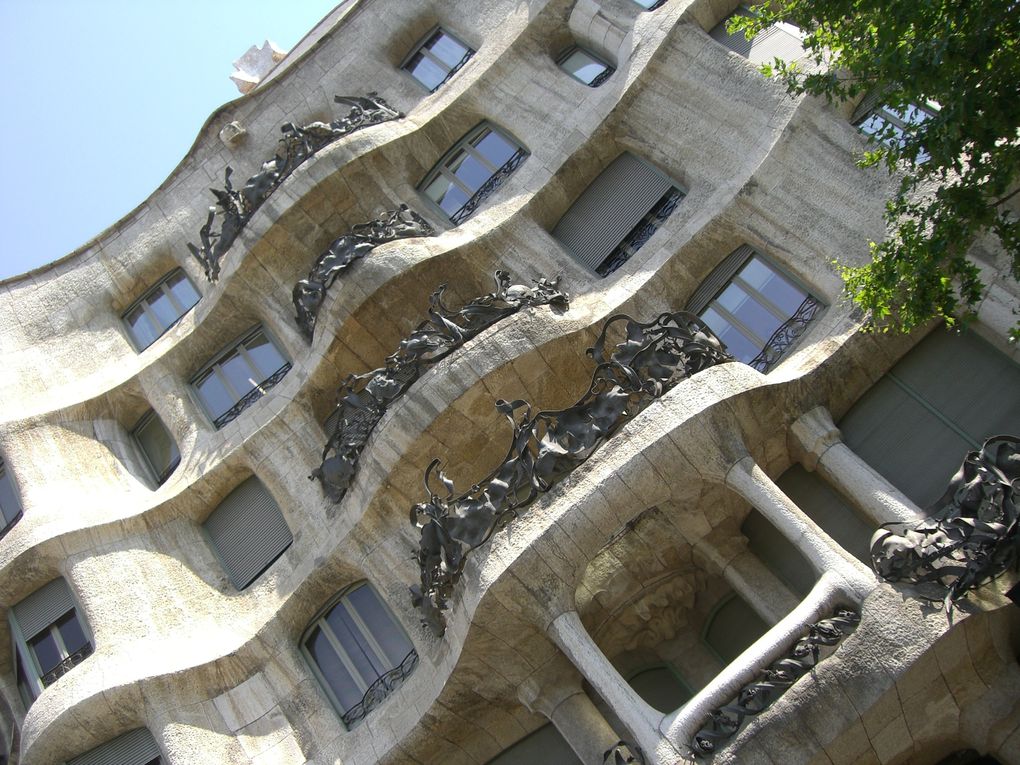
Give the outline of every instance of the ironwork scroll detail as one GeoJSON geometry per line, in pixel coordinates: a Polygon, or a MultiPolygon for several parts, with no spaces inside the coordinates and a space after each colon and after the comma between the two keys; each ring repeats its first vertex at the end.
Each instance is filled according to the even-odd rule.
{"type": "Polygon", "coordinates": [[[665,193],[648,213],[626,236],[596,269],[597,273],[604,277],[612,273],[625,263],[644,245],[675,210],[679,203],[685,195],[675,187],[665,193]]]}
{"type": "Polygon", "coordinates": [[[335,424],[323,453],[322,464],[308,477],[320,480],[327,495],[335,502],[340,502],[353,480],[358,459],[371,433],[390,405],[404,393],[430,367],[456,350],[485,329],[526,307],[546,305],[565,310],[570,296],[558,289],[558,280],[536,279],[533,286],[511,285],[509,273],[502,271],[495,271],[495,291],[476,298],[455,311],[442,302],[447,284],[441,284],[429,298],[428,319],[420,324],[385,361],[384,366],[361,375],[348,375],[337,391],[337,405],[333,417],[335,424]]]}
{"type": "Polygon", "coordinates": [[[645,761],[641,749],[626,742],[621,740],[603,754],[603,765],[644,765],[645,761]]]}
{"type": "Polygon", "coordinates": [[[774,662],[762,672],[759,678],[744,686],[730,703],[711,712],[709,718],[693,737],[690,746],[696,756],[712,755],[724,743],[738,732],[746,718],[758,715],[770,706],[800,678],[816,666],[822,658],[821,648],[835,648],[860,622],[860,613],[848,608],[838,608],[832,616],[809,626],[807,635],[799,639],[787,655],[774,662]]]}
{"type": "Polygon", "coordinates": [[[94,649],[90,643],[86,643],[83,647],[66,657],[55,667],[41,677],[40,682],[43,687],[48,687],[61,677],[66,674],[74,667],[78,665],[93,653],[94,649]]]}
{"type": "Polygon", "coordinates": [[[423,622],[439,637],[446,631],[443,613],[470,553],[583,462],[628,421],[680,381],[704,369],[733,359],[705,323],[692,313],[664,313],[651,322],[641,323],[621,313],[608,319],[589,354],[597,364],[588,390],[575,404],[565,409],[534,412],[526,401],[496,401],[496,407],[510,422],[514,432],[506,458],[490,475],[467,492],[457,495],[452,481],[439,468],[440,460],[433,460],[425,472],[424,483],[430,499],[411,508],[411,522],[421,529],[419,549],[415,553],[420,569],[420,586],[411,587],[414,604],[421,612],[423,622]],[[625,339],[606,357],[607,334],[621,324],[625,339]],[[433,491],[433,477],[442,485],[445,497],[433,491]]]}
{"type": "Polygon", "coordinates": [[[429,91],[430,93],[434,93],[440,89],[444,85],[471,59],[475,52],[474,50],[468,49],[457,64],[450,69],[445,77],[442,81],[429,91]]]}
{"type": "Polygon", "coordinates": [[[231,183],[232,167],[226,167],[224,175],[224,189],[210,189],[216,200],[216,206],[210,207],[206,223],[201,227],[199,235],[201,247],[188,242],[188,249],[202,265],[207,279],[211,282],[217,281],[220,269],[220,261],[257,209],[301,163],[329,144],[362,128],[403,117],[402,113],[393,109],[374,91],[363,97],[334,96],[334,101],[352,107],[347,115],[327,123],[315,122],[300,127],[288,122],[281,126],[282,137],[279,142],[275,155],[263,164],[259,172],[251,176],[239,192],[231,183]],[[217,214],[222,219],[218,233],[212,230],[217,214]]]}
{"type": "Polygon", "coordinates": [[[615,72],[615,68],[607,66],[604,70],[594,77],[588,84],[589,87],[596,88],[605,83],[611,76],[615,72]]]}
{"type": "Polygon", "coordinates": [[[749,362],[750,366],[763,373],[767,373],[805,331],[822,307],[821,303],[813,296],[808,295],[789,319],[776,329],[757,356],[749,362]]]}
{"type": "Polygon", "coordinates": [[[450,215],[450,220],[458,225],[468,219],[477,209],[483,201],[503,185],[506,180],[523,162],[529,154],[523,149],[519,148],[457,211],[450,215]]]}
{"type": "Polygon", "coordinates": [[[238,417],[244,410],[264,396],[266,392],[282,380],[293,366],[290,362],[285,362],[281,367],[238,400],[232,407],[214,419],[213,423],[217,429],[221,428],[238,417]]]}
{"type": "Polygon", "coordinates": [[[410,676],[418,663],[419,657],[416,650],[412,649],[405,657],[398,666],[379,676],[375,682],[367,689],[362,701],[357,704],[342,714],[341,719],[349,729],[366,716],[375,708],[391,693],[399,687],[406,678],[410,676]]]}
{"type": "Polygon", "coordinates": [[[380,218],[352,227],[350,231],[335,239],[317,259],[308,276],[297,282],[291,294],[296,312],[296,322],[307,340],[311,342],[318,312],[325,300],[326,293],[343,271],[356,261],[368,255],[375,247],[394,240],[434,235],[434,231],[428,222],[419,214],[402,204],[399,209],[385,212],[380,218]]]}
{"type": "Polygon", "coordinates": [[[907,582],[918,586],[918,597],[934,602],[943,602],[947,612],[971,591],[1015,567],[1020,559],[1020,437],[1002,435],[989,438],[979,450],[969,452],[942,497],[930,507],[930,516],[914,524],[886,524],[872,536],[871,556],[875,572],[887,582],[907,582]]]}

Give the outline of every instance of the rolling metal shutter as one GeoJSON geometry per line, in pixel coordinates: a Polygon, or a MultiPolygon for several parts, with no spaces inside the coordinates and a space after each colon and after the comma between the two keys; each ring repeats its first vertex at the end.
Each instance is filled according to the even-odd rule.
{"type": "Polygon", "coordinates": [[[801,40],[796,36],[774,25],[760,33],[751,41],[750,52],[746,57],[754,64],[771,63],[776,57],[785,61],[794,61],[803,56],[804,52],[801,40]]]}
{"type": "Polygon", "coordinates": [[[852,124],[856,124],[864,120],[878,107],[882,105],[883,91],[877,88],[868,92],[857,106],[850,120],[852,124]]]}
{"type": "Polygon", "coordinates": [[[75,608],[75,600],[64,578],[57,578],[25,598],[13,607],[14,617],[25,639],[30,639],[51,625],[67,612],[75,608]]]}
{"type": "Polygon", "coordinates": [[[666,175],[629,152],[625,152],[609,165],[578,198],[557,224],[552,233],[579,262],[593,270],[599,266],[674,184],[666,175]]]}
{"type": "Polygon", "coordinates": [[[742,245],[725,258],[709,275],[701,284],[688,301],[684,310],[696,314],[700,314],[710,302],[729,282],[746,261],[754,255],[755,251],[748,245],[742,245]]]}
{"type": "Polygon", "coordinates": [[[264,485],[254,476],[242,483],[227,496],[205,521],[204,526],[221,561],[235,587],[241,591],[258,577],[293,541],[293,536],[279,507],[264,485]]]}
{"type": "Polygon", "coordinates": [[[92,750],[67,761],[66,765],[146,765],[162,755],[151,733],[145,728],[138,728],[92,750]]]}
{"type": "Polygon", "coordinates": [[[729,34],[726,29],[729,21],[733,16],[740,15],[744,16],[751,15],[744,9],[738,9],[738,11],[725,19],[714,27],[710,33],[711,37],[726,47],[744,57],[749,57],[753,43],[747,39],[742,31],[739,31],[734,34],[729,34]]]}

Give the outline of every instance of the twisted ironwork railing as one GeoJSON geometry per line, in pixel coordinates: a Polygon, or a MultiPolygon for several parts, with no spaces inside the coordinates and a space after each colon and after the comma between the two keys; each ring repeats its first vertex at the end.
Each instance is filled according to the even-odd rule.
{"type": "Polygon", "coordinates": [[[652,236],[674,211],[685,195],[678,189],[672,188],[662,197],[642,219],[626,236],[596,269],[596,272],[602,276],[608,276],[629,260],[652,236]]]}
{"type": "Polygon", "coordinates": [[[696,756],[711,755],[740,730],[746,718],[758,715],[770,706],[800,678],[820,662],[822,648],[834,648],[851,632],[856,628],[860,620],[860,614],[851,608],[838,608],[832,616],[809,626],[807,635],[799,639],[787,655],[774,662],[754,681],[744,686],[730,703],[711,712],[708,721],[693,737],[690,746],[696,756]]]}
{"type": "Polygon", "coordinates": [[[319,310],[324,302],[328,290],[340,275],[355,262],[365,257],[380,245],[394,240],[434,235],[434,231],[425,219],[403,203],[398,209],[385,212],[377,219],[353,226],[351,230],[334,240],[316,260],[307,277],[297,282],[292,292],[292,298],[296,313],[295,319],[305,338],[311,343],[319,310]]]}
{"type": "Polygon", "coordinates": [[[47,687],[53,683],[93,653],[93,647],[90,643],[86,643],[83,647],[68,656],[64,659],[55,667],[41,677],[40,681],[43,687],[47,687]]]}
{"type": "Polygon", "coordinates": [[[913,524],[893,523],[884,525],[872,537],[871,556],[874,569],[881,578],[890,582],[906,582],[918,586],[917,593],[922,599],[943,603],[947,612],[971,591],[1016,567],[1020,561],[1020,437],[1002,435],[989,438],[979,450],[969,452],[941,498],[932,505],[930,516],[913,524]]]}
{"type": "Polygon", "coordinates": [[[327,123],[315,122],[300,127],[288,122],[281,127],[282,136],[275,155],[263,164],[259,172],[249,178],[242,190],[236,190],[231,183],[232,167],[225,168],[223,189],[210,189],[216,200],[216,206],[210,208],[206,222],[200,229],[200,247],[188,242],[188,250],[202,265],[207,279],[212,283],[217,280],[220,269],[220,261],[257,209],[299,165],[327,145],[362,128],[403,117],[402,113],[393,109],[374,91],[363,97],[334,96],[334,101],[352,107],[347,115],[327,123]],[[220,230],[213,232],[213,225],[217,216],[221,218],[220,230]]]}
{"type": "Polygon", "coordinates": [[[485,543],[498,530],[588,458],[629,420],[683,379],[714,365],[733,359],[703,321],[691,313],[663,313],[651,322],[641,323],[623,314],[608,318],[588,354],[597,362],[588,391],[573,405],[565,409],[534,412],[525,401],[496,401],[496,408],[508,418],[514,431],[507,456],[492,473],[465,493],[457,495],[453,483],[439,468],[440,460],[433,460],[426,470],[424,480],[429,499],[411,508],[411,521],[422,530],[416,557],[420,568],[420,586],[411,587],[413,600],[425,624],[439,637],[445,632],[444,610],[471,551],[485,543]],[[623,339],[607,357],[606,346],[609,333],[621,331],[623,339]],[[441,483],[445,497],[433,491],[433,475],[441,483]]]}
{"type": "Polygon", "coordinates": [[[607,66],[604,70],[594,77],[588,84],[589,87],[596,88],[605,83],[615,71],[615,68],[607,66]]]}
{"type": "Polygon", "coordinates": [[[767,373],[774,365],[806,330],[810,323],[821,309],[823,305],[813,296],[808,295],[789,319],[776,329],[757,356],[747,364],[763,373],[767,373]]]}
{"type": "Polygon", "coordinates": [[[332,418],[335,424],[323,452],[322,463],[309,477],[320,480],[327,495],[335,502],[340,501],[353,481],[358,459],[372,431],[390,406],[430,367],[452,353],[485,329],[526,307],[549,304],[559,309],[567,308],[569,296],[557,288],[558,280],[537,279],[533,286],[511,285],[509,275],[503,271],[495,271],[495,291],[476,298],[455,311],[442,302],[447,284],[440,285],[430,297],[428,316],[401,344],[396,352],[387,357],[384,366],[361,375],[349,375],[337,391],[337,406],[332,418]]]}
{"type": "Polygon", "coordinates": [[[280,368],[241,398],[229,409],[213,420],[214,424],[217,429],[221,428],[236,418],[248,407],[260,399],[271,388],[283,379],[293,366],[290,362],[285,362],[280,368]]]}
{"type": "Polygon", "coordinates": [[[442,81],[429,91],[430,93],[434,93],[450,80],[473,56],[475,52],[474,50],[468,49],[459,62],[450,70],[442,81]]]}
{"type": "Polygon", "coordinates": [[[462,223],[474,213],[483,201],[503,185],[506,180],[523,162],[528,157],[528,152],[521,147],[469,198],[465,204],[450,216],[450,220],[456,224],[462,223]]]}
{"type": "Polygon", "coordinates": [[[341,715],[341,719],[348,728],[352,727],[375,708],[409,676],[417,665],[419,658],[417,653],[413,648],[405,657],[398,666],[381,675],[367,690],[362,700],[341,715]]]}

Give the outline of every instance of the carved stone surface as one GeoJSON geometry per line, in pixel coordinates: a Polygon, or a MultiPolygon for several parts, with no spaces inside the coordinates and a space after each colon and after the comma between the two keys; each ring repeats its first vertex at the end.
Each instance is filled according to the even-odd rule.
{"type": "Polygon", "coordinates": [[[334,101],[351,106],[347,115],[327,123],[315,122],[299,127],[287,122],[280,128],[283,134],[274,156],[263,164],[259,172],[249,178],[242,190],[236,190],[231,183],[232,168],[228,166],[224,173],[224,189],[210,189],[216,199],[216,206],[211,208],[206,223],[200,230],[200,248],[188,242],[188,249],[202,265],[208,280],[213,283],[218,277],[221,259],[255,211],[295,168],[325,146],[364,127],[403,117],[402,113],[393,109],[374,91],[363,97],[334,96],[334,101]],[[223,219],[219,232],[213,232],[212,227],[217,214],[223,219]]]}
{"type": "Polygon", "coordinates": [[[533,412],[525,401],[496,401],[496,408],[510,420],[514,432],[506,459],[486,478],[464,494],[456,495],[453,483],[438,467],[441,461],[434,459],[425,472],[425,486],[430,499],[411,508],[411,522],[421,529],[420,547],[416,554],[422,582],[411,589],[415,605],[420,609],[423,621],[438,637],[445,632],[444,610],[470,553],[567,474],[580,465],[631,418],[686,377],[711,366],[733,359],[705,323],[691,313],[664,313],[651,322],[641,323],[621,313],[608,319],[589,354],[597,364],[588,390],[576,404],[562,410],[533,412]],[[622,326],[624,338],[606,358],[607,335],[622,326]],[[444,497],[433,491],[433,476],[443,486],[444,497]]]}
{"type": "Polygon", "coordinates": [[[860,614],[850,608],[840,608],[830,617],[809,626],[807,635],[799,639],[787,655],[772,663],[758,679],[744,686],[733,701],[719,709],[712,710],[708,721],[693,737],[691,748],[696,756],[711,755],[723,743],[738,732],[746,718],[763,712],[802,676],[810,671],[821,660],[821,648],[835,648],[860,622],[860,614]]]}
{"type": "Polygon", "coordinates": [[[399,398],[427,369],[456,350],[485,329],[526,307],[549,304],[561,310],[567,308],[569,296],[557,288],[558,280],[534,279],[534,286],[511,285],[509,274],[503,271],[495,271],[495,291],[473,300],[455,311],[442,302],[447,284],[440,285],[430,297],[428,316],[400,345],[397,351],[386,358],[385,366],[360,375],[349,375],[337,391],[337,405],[332,418],[335,424],[325,447],[321,466],[313,471],[310,478],[320,480],[327,495],[336,503],[342,499],[354,477],[358,459],[371,433],[392,402],[399,398]]]}
{"type": "Polygon", "coordinates": [[[890,582],[907,582],[917,585],[919,597],[936,602],[944,602],[947,611],[970,591],[1014,568],[1020,558],[1020,440],[1013,436],[995,436],[986,440],[980,450],[969,452],[944,494],[932,507],[930,517],[914,524],[885,524],[872,538],[871,556],[874,568],[880,577],[890,582]]]}
{"type": "Polygon", "coordinates": [[[317,259],[308,276],[297,282],[292,292],[296,313],[296,321],[308,341],[312,340],[317,314],[325,299],[326,293],[341,273],[354,262],[366,256],[378,245],[400,239],[434,235],[434,231],[426,219],[402,204],[398,210],[387,211],[378,219],[354,226],[350,231],[335,239],[317,259]]]}

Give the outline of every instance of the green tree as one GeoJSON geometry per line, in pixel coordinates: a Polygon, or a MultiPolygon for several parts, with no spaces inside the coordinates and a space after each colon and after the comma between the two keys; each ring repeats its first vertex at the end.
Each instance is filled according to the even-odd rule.
{"type": "MultiPolygon", "coordinates": [[[[914,105],[933,103],[940,108],[903,135],[890,123],[876,134],[871,148],[860,161],[861,166],[882,166],[905,173],[885,212],[889,233],[884,241],[871,244],[872,262],[862,267],[842,266],[846,292],[857,305],[869,312],[873,328],[909,331],[937,316],[950,326],[966,319],[986,289],[977,266],[967,256],[968,249],[982,232],[993,232],[1007,253],[1012,277],[1020,282],[1020,221],[1003,206],[1020,190],[1020,0],[778,0],[755,7],[751,16],[736,17],[729,29],[743,28],[748,37],[781,20],[804,29],[807,58],[814,66],[800,67],[778,60],[762,70],[783,81],[792,95],[806,93],[841,102],[879,88],[881,103],[903,115],[914,105]]],[[[1014,343],[1020,336],[1020,322],[1009,332],[1014,343]]]]}

